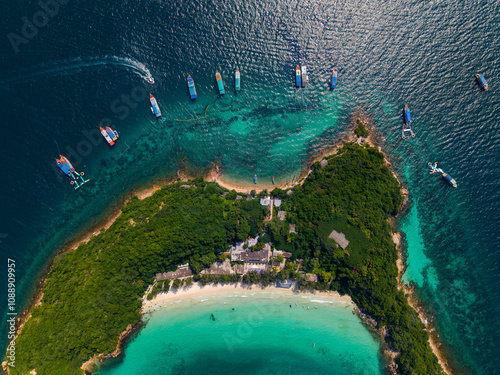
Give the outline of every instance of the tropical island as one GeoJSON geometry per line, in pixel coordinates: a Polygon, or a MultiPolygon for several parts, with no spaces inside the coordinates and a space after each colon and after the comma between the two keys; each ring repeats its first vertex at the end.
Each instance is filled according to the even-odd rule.
{"type": "MultiPolygon", "coordinates": [[[[234,283],[287,286],[293,284],[300,290],[334,291],[351,297],[363,315],[374,321],[377,329],[382,332],[381,341],[394,354],[388,364],[388,372],[400,374],[442,374],[443,370],[429,344],[429,335],[417,313],[409,304],[405,292],[398,287],[397,249],[392,239],[389,220],[397,214],[402,203],[400,184],[386,164],[383,153],[364,142],[351,142],[337,149],[335,154],[313,164],[308,175],[292,188],[242,194],[201,178],[167,184],[145,199],[132,198],[109,227],[76,248],[62,253],[55,258],[42,291],[40,302],[31,308],[31,317],[25,322],[16,339],[16,367],[8,369],[10,374],[66,375],[92,373],[94,363],[120,355],[123,341],[134,328],[140,328],[143,303],[162,293],[198,282],[204,285],[234,283]]],[[[361,122],[356,130],[358,137],[365,137],[367,132],[361,122]]]]}

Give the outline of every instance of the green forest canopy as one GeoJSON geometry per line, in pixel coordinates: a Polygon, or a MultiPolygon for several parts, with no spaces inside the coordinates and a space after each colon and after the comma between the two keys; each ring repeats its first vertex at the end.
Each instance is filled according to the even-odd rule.
{"type": "MultiPolygon", "coordinates": [[[[35,308],[17,340],[16,367],[11,374],[27,374],[35,367],[38,375],[81,374],[81,364],[97,353],[108,354],[115,349],[120,333],[140,320],[141,298],[156,273],[175,270],[178,265],[189,262],[196,273],[211,264],[219,253],[227,250],[234,243],[263,233],[276,247],[293,252],[293,259],[301,258],[306,271],[317,273],[320,277],[318,288],[328,288],[349,294],[362,310],[375,318],[380,325],[388,328],[390,345],[401,354],[396,359],[401,374],[437,374],[441,371],[427,341],[428,335],[414,310],[408,304],[406,298],[397,288],[396,248],[391,239],[388,218],[397,213],[401,202],[398,182],[384,164],[383,155],[374,148],[349,144],[328,160],[328,164],[323,170],[317,162],[302,185],[294,187],[291,197],[278,188],[272,193],[282,197],[287,211],[285,222],[274,219],[265,226],[264,221],[267,211],[257,200],[235,200],[234,191],[224,196],[225,190],[216,184],[197,179],[190,181],[191,188],[182,187],[180,183],[169,184],[144,201],[133,198],[110,228],[79,247],[57,257],[48,276],[41,305],[35,308]],[[340,249],[327,237],[331,229],[344,232],[350,243],[345,250],[340,249]],[[288,224],[295,224],[297,233],[290,233],[288,224]]],[[[249,275],[245,282],[270,281],[277,277],[249,275]]],[[[225,283],[235,278],[224,278],[225,283]]]]}

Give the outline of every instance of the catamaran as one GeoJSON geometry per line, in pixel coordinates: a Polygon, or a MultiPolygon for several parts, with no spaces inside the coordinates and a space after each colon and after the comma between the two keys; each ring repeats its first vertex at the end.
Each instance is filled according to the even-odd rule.
{"type": "Polygon", "coordinates": [[[476,73],[476,78],[481,88],[487,91],[488,89],[488,84],[483,75],[477,74],[476,73]]]}
{"type": "Polygon", "coordinates": [[[333,68],[332,75],[331,73],[330,87],[331,89],[335,89],[337,80],[337,76],[338,72],[337,73],[337,68],[333,68]]]}
{"type": "Polygon", "coordinates": [[[197,94],[195,85],[194,81],[190,75],[188,75],[187,80],[187,82],[189,90],[190,97],[191,99],[195,99],[197,98],[197,94]]]}
{"type": "Polygon", "coordinates": [[[302,82],[302,87],[305,87],[308,81],[307,67],[304,64],[301,68],[302,82]]]}
{"type": "Polygon", "coordinates": [[[409,109],[407,105],[405,105],[404,110],[404,119],[402,131],[402,139],[407,140],[411,137],[415,137],[415,135],[412,129],[411,128],[411,114],[409,109]]]}
{"type": "Polygon", "coordinates": [[[301,71],[299,66],[296,66],[295,70],[296,78],[296,85],[297,87],[301,87],[301,71]]]}
{"type": "Polygon", "coordinates": [[[240,91],[240,73],[239,68],[237,68],[235,74],[235,91],[238,92],[240,91]]]}
{"type": "Polygon", "coordinates": [[[153,95],[151,94],[150,95],[151,110],[153,114],[154,114],[156,118],[160,118],[162,115],[157,102],[153,95]]]}
{"type": "Polygon", "coordinates": [[[216,72],[216,79],[218,87],[219,93],[221,95],[225,94],[223,83],[221,76],[217,69],[216,72]]]}
{"type": "Polygon", "coordinates": [[[74,187],[75,190],[82,186],[84,184],[90,180],[84,180],[83,176],[85,172],[78,173],[66,157],[60,154],[59,159],[56,158],[56,163],[58,167],[62,170],[62,172],[72,179],[71,183],[74,187]]]}

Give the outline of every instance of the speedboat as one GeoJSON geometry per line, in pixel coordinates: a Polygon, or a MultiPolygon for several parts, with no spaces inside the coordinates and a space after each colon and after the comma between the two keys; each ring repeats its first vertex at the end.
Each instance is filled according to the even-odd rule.
{"type": "Polygon", "coordinates": [[[216,72],[216,79],[218,87],[219,93],[221,95],[225,94],[223,83],[221,76],[217,69],[216,72]]]}
{"type": "Polygon", "coordinates": [[[100,131],[103,136],[110,146],[113,146],[115,143],[108,133],[107,130],[101,127],[100,126],[100,131]]]}
{"type": "Polygon", "coordinates": [[[487,91],[488,89],[488,84],[483,75],[477,74],[476,73],[476,78],[481,88],[487,91]]]}
{"type": "Polygon", "coordinates": [[[301,71],[299,66],[296,66],[295,70],[296,78],[296,85],[297,87],[301,87],[301,71]]]}
{"type": "Polygon", "coordinates": [[[331,76],[330,87],[331,89],[335,89],[337,80],[337,68],[333,68],[333,70],[331,76]]]}
{"type": "Polygon", "coordinates": [[[409,109],[407,105],[405,105],[404,110],[404,121],[402,129],[402,139],[407,140],[411,137],[415,137],[415,135],[411,127],[411,114],[409,109]]]}
{"type": "Polygon", "coordinates": [[[157,102],[153,95],[151,94],[150,93],[150,98],[151,110],[153,114],[154,114],[156,118],[160,118],[162,115],[157,102]]]}
{"type": "Polygon", "coordinates": [[[235,74],[235,88],[236,92],[239,92],[240,90],[240,73],[239,68],[237,68],[235,74]]]}
{"type": "Polygon", "coordinates": [[[188,75],[187,80],[187,82],[189,90],[190,97],[191,99],[195,99],[197,98],[197,94],[195,85],[194,81],[190,75],[188,75]]]}
{"type": "Polygon", "coordinates": [[[308,81],[307,67],[304,64],[301,68],[302,82],[302,87],[305,87],[308,81]]]}
{"type": "Polygon", "coordinates": [[[153,85],[155,83],[154,78],[150,75],[149,74],[146,78],[146,79],[148,83],[153,85]]]}

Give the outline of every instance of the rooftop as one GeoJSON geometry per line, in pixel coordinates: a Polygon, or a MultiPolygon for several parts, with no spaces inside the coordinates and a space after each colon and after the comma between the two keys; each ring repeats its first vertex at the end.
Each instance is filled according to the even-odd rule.
{"type": "Polygon", "coordinates": [[[329,238],[333,239],[342,249],[344,249],[349,245],[349,241],[348,241],[343,233],[339,233],[334,230],[333,230],[331,234],[330,233],[329,238]]]}

